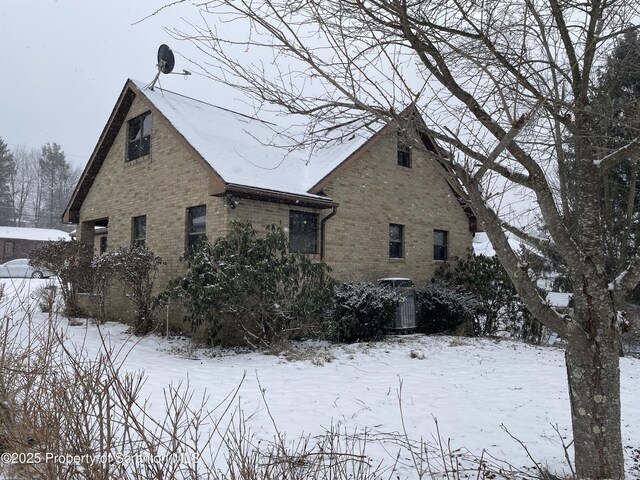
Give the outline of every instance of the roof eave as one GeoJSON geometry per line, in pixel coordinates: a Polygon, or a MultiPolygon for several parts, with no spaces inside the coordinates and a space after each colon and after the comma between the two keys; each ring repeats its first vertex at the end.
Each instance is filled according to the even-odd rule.
{"type": "Polygon", "coordinates": [[[135,97],[135,92],[131,90],[132,80],[127,80],[110,115],[108,120],[84,169],[65,210],[62,216],[62,223],[79,223],[79,214],[81,206],[107,154],[110,149],[132,103],[135,97]]]}
{"type": "Polygon", "coordinates": [[[135,98],[139,97],[145,101],[154,114],[159,115],[166,123],[169,128],[194,156],[203,167],[209,176],[210,181],[209,192],[219,191],[224,183],[222,178],[190,143],[183,136],[145,94],[132,80],[128,79],[125,84],[90,158],[84,170],[62,217],[63,223],[79,223],[81,207],[103,163],[106,158],[135,98]]]}
{"type": "Polygon", "coordinates": [[[321,209],[338,207],[339,203],[335,202],[330,198],[320,198],[309,196],[248,186],[236,184],[227,184],[224,194],[219,194],[216,196],[229,195],[234,195],[240,198],[244,198],[270,202],[279,203],[304,207],[317,208],[321,209]]]}

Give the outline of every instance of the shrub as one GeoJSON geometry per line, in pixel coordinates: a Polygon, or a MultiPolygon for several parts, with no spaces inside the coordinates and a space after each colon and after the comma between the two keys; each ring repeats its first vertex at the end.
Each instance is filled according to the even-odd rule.
{"type": "Polygon", "coordinates": [[[356,283],[343,283],[335,288],[335,304],[331,316],[325,324],[325,333],[328,339],[335,342],[349,343],[374,340],[381,338],[385,334],[385,329],[393,319],[397,308],[403,297],[388,286],[381,286],[371,282],[360,282],[356,283]]]}
{"type": "Polygon", "coordinates": [[[57,288],[55,285],[47,285],[41,287],[37,289],[34,296],[38,300],[38,305],[43,313],[48,313],[50,314],[55,313],[56,308],[57,288]]]}
{"type": "Polygon", "coordinates": [[[81,312],[78,304],[77,292],[89,289],[92,275],[91,268],[91,261],[93,254],[93,246],[86,243],[60,240],[46,243],[31,251],[29,263],[35,267],[47,270],[58,279],[61,287],[61,292],[65,308],[65,314],[70,317],[79,316],[81,312]]]}
{"type": "Polygon", "coordinates": [[[92,275],[92,285],[90,298],[93,304],[96,321],[101,324],[105,322],[107,318],[106,311],[106,301],[108,297],[113,280],[117,278],[119,268],[123,268],[122,260],[120,254],[115,254],[112,252],[106,252],[94,258],[91,263],[92,275]]]}
{"type": "Polygon", "coordinates": [[[450,286],[440,281],[434,281],[424,289],[418,292],[417,297],[419,309],[419,314],[417,320],[417,330],[424,333],[430,334],[452,332],[465,324],[471,325],[479,305],[477,298],[472,294],[464,292],[461,288],[450,286]]]}
{"type": "MultiPolygon", "coordinates": [[[[96,285],[100,288],[108,289],[109,275],[113,275],[123,284],[127,296],[133,303],[135,316],[133,326],[135,335],[143,335],[149,333],[154,327],[153,311],[155,303],[152,293],[158,268],[162,263],[162,259],[149,250],[143,247],[121,247],[111,252],[108,252],[95,259],[93,263],[96,281],[96,285]]],[[[104,297],[101,304],[104,309],[104,297]]]]}
{"type": "Polygon", "coordinates": [[[478,256],[471,254],[464,259],[458,260],[453,268],[450,263],[440,267],[435,274],[435,278],[453,287],[458,288],[475,296],[479,304],[476,310],[473,322],[473,333],[477,335],[494,335],[500,332],[505,332],[515,337],[526,341],[539,343],[542,339],[543,331],[542,325],[532,317],[520,299],[510,278],[497,257],[478,256]]]}
{"type": "Polygon", "coordinates": [[[250,223],[232,222],[228,236],[217,239],[213,244],[204,241],[193,251],[185,255],[188,268],[186,275],[171,281],[167,294],[181,298],[185,304],[188,318],[194,331],[207,332],[211,343],[228,345],[243,344],[255,347],[267,347],[290,338],[313,334],[317,323],[332,301],[333,282],[328,274],[330,268],[322,262],[312,262],[305,256],[286,253],[286,238],[281,228],[269,226],[265,236],[260,238],[250,223]]]}

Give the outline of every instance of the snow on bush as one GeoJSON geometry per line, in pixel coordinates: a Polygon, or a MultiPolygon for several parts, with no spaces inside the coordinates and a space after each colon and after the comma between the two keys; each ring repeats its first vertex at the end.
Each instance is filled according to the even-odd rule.
{"type": "Polygon", "coordinates": [[[325,332],[328,339],[337,342],[352,343],[379,339],[384,335],[385,329],[391,322],[394,317],[397,307],[402,300],[402,296],[387,286],[383,286],[370,282],[359,282],[355,283],[344,283],[337,286],[335,292],[335,305],[330,318],[326,323],[325,332]]]}

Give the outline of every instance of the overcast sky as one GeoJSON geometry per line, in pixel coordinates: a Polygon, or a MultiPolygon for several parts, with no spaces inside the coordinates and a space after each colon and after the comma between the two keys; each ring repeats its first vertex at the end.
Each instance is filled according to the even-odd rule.
{"type": "MultiPolygon", "coordinates": [[[[73,165],[85,166],[127,77],[150,83],[155,76],[157,48],[162,42],[170,45],[176,54],[176,72],[190,66],[179,56],[190,47],[173,39],[162,28],[183,25],[181,17],[193,15],[195,10],[189,5],[172,7],[141,23],[133,25],[165,3],[161,0],[117,0],[101,1],[79,0],[0,0],[0,135],[9,146],[22,145],[37,148],[47,142],[55,142],[61,145],[73,165]]],[[[204,100],[243,111],[248,110],[238,100],[239,94],[222,91],[222,87],[195,74],[185,79],[178,75],[163,75],[161,79],[163,87],[204,100]]]]}

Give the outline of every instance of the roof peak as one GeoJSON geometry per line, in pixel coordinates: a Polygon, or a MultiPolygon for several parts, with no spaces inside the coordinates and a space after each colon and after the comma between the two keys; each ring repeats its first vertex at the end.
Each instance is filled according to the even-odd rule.
{"type": "Polygon", "coordinates": [[[248,115],[229,108],[224,107],[211,103],[173,91],[157,86],[152,89],[150,84],[145,84],[132,78],[131,80],[141,91],[145,92],[149,91],[153,92],[160,91],[161,93],[167,93],[192,101],[227,112],[236,115],[252,120],[260,122],[266,125],[276,126],[276,124],[259,118],[259,117],[248,115]]]}

